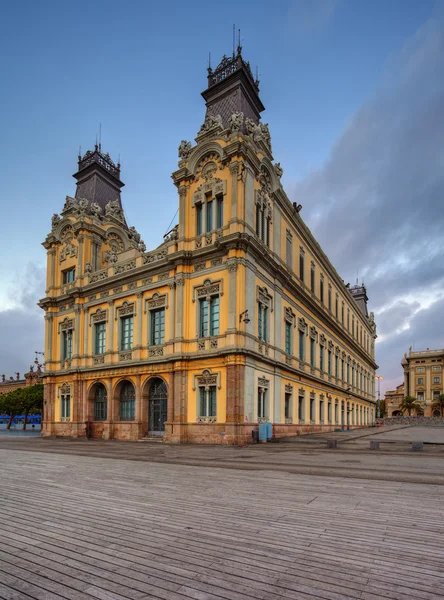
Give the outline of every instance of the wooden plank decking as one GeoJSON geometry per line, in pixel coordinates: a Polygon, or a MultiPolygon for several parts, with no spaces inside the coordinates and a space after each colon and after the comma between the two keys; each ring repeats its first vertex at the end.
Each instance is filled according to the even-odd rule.
{"type": "Polygon", "coordinates": [[[326,599],[359,598],[365,600],[418,598],[424,600],[444,598],[444,486],[317,476],[276,471],[255,471],[167,464],[6,450],[1,448],[0,509],[0,598],[19,600],[91,599],[110,600],[162,598],[166,600],[203,599],[326,599]]]}

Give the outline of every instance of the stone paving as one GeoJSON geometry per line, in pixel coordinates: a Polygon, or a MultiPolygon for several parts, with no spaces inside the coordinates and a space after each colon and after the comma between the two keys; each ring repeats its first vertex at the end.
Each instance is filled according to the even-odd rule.
{"type": "Polygon", "coordinates": [[[1,476],[0,483],[0,597],[9,600],[54,600],[60,598],[86,600],[162,599],[233,600],[257,598],[272,600],[321,598],[331,600],[358,598],[363,600],[444,599],[444,485],[404,482],[404,475],[419,481],[442,474],[442,456],[433,454],[379,455],[341,451],[310,451],[281,444],[243,448],[223,448],[130,443],[72,442],[64,440],[14,439],[0,441],[1,476]],[[371,478],[379,472],[386,480],[371,478]],[[299,468],[312,472],[293,472],[299,468]]]}

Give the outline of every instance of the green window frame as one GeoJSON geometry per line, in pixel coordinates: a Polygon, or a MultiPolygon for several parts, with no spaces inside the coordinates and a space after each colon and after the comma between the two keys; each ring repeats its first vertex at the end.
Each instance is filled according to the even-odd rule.
{"type": "Polygon", "coordinates": [[[133,421],[135,418],[135,390],[133,384],[127,381],[122,384],[120,392],[120,421],[133,421]]]}
{"type": "Polygon", "coordinates": [[[206,232],[208,232],[212,231],[213,227],[213,201],[211,200],[207,200],[206,207],[206,232]]]}
{"type": "Polygon", "coordinates": [[[320,370],[323,371],[324,369],[324,346],[321,345],[320,348],[320,370]]]}
{"type": "Polygon", "coordinates": [[[292,396],[291,393],[285,393],[284,402],[284,418],[287,419],[291,418],[291,400],[292,396]]]}
{"type": "Polygon", "coordinates": [[[60,413],[62,418],[67,420],[71,419],[70,418],[71,397],[70,394],[61,394],[60,399],[61,405],[61,409],[60,413]]]}
{"type": "Polygon", "coordinates": [[[216,206],[217,210],[216,217],[216,226],[218,229],[223,227],[223,223],[224,213],[223,211],[224,207],[223,196],[218,196],[216,202],[217,202],[216,206]]]}
{"type": "Polygon", "coordinates": [[[202,215],[203,211],[201,202],[195,205],[196,207],[196,234],[197,236],[202,235],[203,231],[202,230],[202,215]]]}
{"type": "Polygon", "coordinates": [[[305,421],[304,420],[304,400],[305,400],[304,396],[298,396],[298,418],[299,422],[305,421]]]}
{"type": "Polygon", "coordinates": [[[310,338],[310,363],[312,367],[315,367],[316,365],[315,350],[316,343],[314,339],[312,338],[310,338]]]}
{"type": "Polygon", "coordinates": [[[301,249],[300,253],[299,262],[299,276],[301,281],[304,282],[305,268],[305,256],[303,251],[301,249]]]}
{"type": "Polygon", "coordinates": [[[327,358],[328,364],[327,363],[328,370],[327,368],[328,375],[329,375],[333,374],[331,372],[332,365],[331,364],[332,355],[332,351],[330,350],[328,350],[328,354],[327,358]]]}
{"type": "Polygon", "coordinates": [[[102,421],[106,420],[107,416],[107,392],[105,387],[102,383],[96,386],[94,401],[94,421],[102,421]]]}
{"type": "Polygon", "coordinates": [[[164,344],[165,336],[165,308],[161,308],[150,311],[150,345],[160,345],[164,344]]]}
{"type": "Polygon", "coordinates": [[[66,284],[71,283],[75,281],[75,274],[76,270],[75,267],[62,271],[62,278],[63,284],[66,284]]]}
{"type": "Polygon", "coordinates": [[[219,296],[214,296],[209,299],[203,298],[199,300],[199,336],[202,337],[214,336],[219,335],[220,323],[220,300],[219,296]]]}
{"type": "Polygon", "coordinates": [[[211,386],[205,387],[201,386],[203,387],[199,387],[199,407],[200,417],[215,417],[217,413],[216,394],[216,386],[211,386]]]}
{"type": "Polygon", "coordinates": [[[259,302],[258,305],[258,338],[263,341],[268,341],[268,307],[259,302]]]}
{"type": "Polygon", "coordinates": [[[299,331],[299,359],[302,361],[306,360],[305,359],[305,334],[303,331],[299,331]]]}
{"type": "Polygon", "coordinates": [[[106,322],[95,323],[95,339],[94,354],[105,354],[106,336],[106,322]]]}
{"type": "Polygon", "coordinates": [[[335,376],[338,380],[339,376],[339,357],[337,354],[335,357],[335,376]]]}
{"type": "Polygon", "coordinates": [[[132,349],[133,343],[133,339],[134,319],[132,315],[129,316],[121,317],[121,350],[127,350],[132,349]]]}
{"type": "Polygon", "coordinates": [[[285,351],[288,355],[292,353],[292,326],[290,322],[286,321],[285,324],[285,351]]]}
{"type": "Polygon", "coordinates": [[[73,333],[71,328],[66,330],[62,331],[62,346],[61,359],[63,360],[72,359],[72,341],[73,333]]]}

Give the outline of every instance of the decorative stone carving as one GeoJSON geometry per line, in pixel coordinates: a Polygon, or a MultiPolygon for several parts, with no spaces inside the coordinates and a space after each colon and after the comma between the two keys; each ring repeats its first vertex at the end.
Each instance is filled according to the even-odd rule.
{"type": "Polygon", "coordinates": [[[261,378],[258,378],[258,386],[262,388],[268,389],[269,385],[269,380],[263,377],[259,377],[261,378]]]}
{"type": "Polygon", "coordinates": [[[202,178],[204,178],[206,182],[213,178],[217,170],[217,164],[211,161],[206,164],[203,168],[201,174],[202,178]]]}
{"type": "Polygon", "coordinates": [[[127,361],[132,359],[132,352],[130,351],[126,352],[120,352],[119,355],[119,361],[127,361]]]}
{"type": "Polygon", "coordinates": [[[188,141],[184,140],[182,140],[179,146],[178,150],[178,154],[179,158],[183,159],[187,159],[189,156],[191,152],[192,148],[192,143],[188,141]]]}
{"type": "Polygon", "coordinates": [[[211,259],[211,266],[214,267],[222,265],[222,260],[221,258],[211,259]]]}
{"type": "Polygon", "coordinates": [[[211,339],[210,342],[210,349],[217,349],[218,347],[218,340],[216,339],[211,339]]]}
{"type": "Polygon", "coordinates": [[[72,330],[74,327],[74,323],[73,319],[68,319],[70,318],[66,317],[65,318],[60,324],[60,330],[64,331],[67,330],[72,330]]]}
{"type": "Polygon", "coordinates": [[[290,384],[285,384],[285,392],[288,393],[292,394],[293,392],[293,386],[290,384]]]}
{"type": "Polygon", "coordinates": [[[134,226],[130,226],[128,231],[128,235],[131,240],[132,240],[133,244],[134,247],[138,247],[138,245],[141,239],[141,237],[134,226]]]}
{"type": "Polygon", "coordinates": [[[292,357],[287,355],[285,358],[285,361],[287,365],[292,366],[292,357]]]}
{"type": "Polygon", "coordinates": [[[105,207],[105,213],[106,217],[111,217],[116,219],[120,221],[124,221],[123,211],[122,210],[119,202],[116,198],[116,200],[110,201],[105,207]]]}
{"type": "Polygon", "coordinates": [[[162,273],[158,275],[158,281],[163,281],[169,278],[169,271],[162,273]]]}
{"type": "Polygon", "coordinates": [[[138,249],[141,253],[145,253],[146,251],[146,245],[142,239],[139,244],[138,249]]]}
{"type": "Polygon", "coordinates": [[[100,297],[103,298],[108,297],[109,295],[109,290],[105,290],[100,293],[100,297]]]}
{"type": "Polygon", "coordinates": [[[143,264],[150,264],[159,261],[163,259],[167,256],[168,250],[165,248],[161,250],[156,250],[150,253],[143,256],[143,264]]]}
{"type": "Polygon", "coordinates": [[[60,253],[59,260],[60,263],[64,261],[68,257],[72,258],[77,256],[77,246],[74,246],[71,240],[71,239],[68,238],[60,253]]]}
{"type": "Polygon", "coordinates": [[[163,347],[159,347],[161,348],[157,348],[149,349],[149,357],[151,358],[164,355],[164,351],[163,347]]]}
{"type": "Polygon", "coordinates": [[[92,266],[90,262],[86,262],[85,265],[85,273],[87,274],[92,273],[93,269],[92,266]]]}
{"type": "Polygon", "coordinates": [[[205,351],[206,347],[206,343],[205,340],[199,340],[198,343],[198,351],[205,351]]]}
{"type": "Polygon", "coordinates": [[[164,242],[177,241],[179,236],[179,224],[177,224],[168,234],[164,236],[164,242]]]}
{"type": "Polygon", "coordinates": [[[123,291],[123,286],[118,286],[120,287],[117,287],[113,289],[113,293],[115,294],[119,293],[123,291]]]}
{"type": "Polygon", "coordinates": [[[199,386],[203,386],[207,389],[211,386],[217,385],[219,388],[218,381],[218,374],[216,373],[212,373],[208,370],[207,369],[203,371],[201,375],[196,376],[197,382],[199,386]]]}
{"type": "Polygon", "coordinates": [[[90,208],[91,214],[95,217],[97,218],[101,216],[102,210],[99,204],[95,202],[92,202],[90,208]]]}
{"type": "Polygon", "coordinates": [[[310,399],[313,400],[315,399],[315,392],[311,391],[310,394],[310,399]]]}
{"type": "Polygon", "coordinates": [[[76,204],[73,198],[67,196],[65,202],[62,212],[63,213],[64,213],[74,208],[75,204],[76,204]]]}
{"type": "Polygon", "coordinates": [[[203,262],[194,265],[194,271],[196,272],[204,270],[206,268],[206,264],[207,263],[203,262]]]}
{"type": "Polygon", "coordinates": [[[142,279],[142,285],[144,285],[144,286],[152,283],[153,279],[153,277],[149,277],[142,279]]]}
{"type": "Polygon", "coordinates": [[[245,123],[247,133],[253,140],[256,143],[263,141],[270,150],[271,152],[271,138],[268,126],[268,124],[264,124],[262,123],[256,124],[252,119],[246,118],[245,123]]]}
{"type": "Polygon", "coordinates": [[[257,300],[262,304],[267,307],[271,307],[271,298],[266,287],[258,287],[257,290],[257,300]]]}
{"type": "Polygon", "coordinates": [[[286,321],[295,325],[295,315],[290,307],[285,307],[284,317],[285,321],[286,321]]]}
{"type": "Polygon", "coordinates": [[[119,274],[124,273],[136,268],[136,261],[135,259],[119,265],[115,265],[115,275],[119,274]]]}
{"type": "Polygon", "coordinates": [[[119,316],[132,315],[134,314],[134,303],[129,303],[126,301],[124,301],[121,307],[118,308],[118,310],[119,316]]]}
{"type": "Polygon", "coordinates": [[[210,131],[223,128],[221,115],[217,115],[215,116],[211,114],[207,113],[205,120],[198,133],[198,137],[199,136],[210,131]]]}
{"type": "Polygon", "coordinates": [[[279,162],[274,165],[274,169],[276,174],[278,178],[281,178],[283,174],[284,171],[279,162]]]}
{"type": "Polygon", "coordinates": [[[100,364],[104,364],[105,360],[104,361],[104,356],[100,355],[102,356],[94,356],[93,359],[93,364],[96,365],[100,364]]]}
{"type": "Polygon", "coordinates": [[[306,333],[307,331],[307,325],[304,318],[299,318],[298,323],[298,327],[300,331],[306,333]]]}
{"type": "Polygon", "coordinates": [[[238,112],[231,115],[228,122],[230,131],[234,133],[240,132],[242,128],[244,119],[244,115],[242,112],[238,112]]]}
{"type": "Polygon", "coordinates": [[[217,417],[215,416],[197,416],[196,421],[198,423],[216,423],[217,421],[217,417]]]}
{"type": "Polygon", "coordinates": [[[66,382],[64,382],[59,388],[59,393],[64,395],[68,395],[71,394],[71,386],[66,382]]]}
{"type": "Polygon", "coordinates": [[[132,282],[128,284],[127,287],[128,290],[132,290],[136,288],[137,288],[137,282],[132,282]]]}
{"type": "Polygon", "coordinates": [[[108,274],[107,270],[104,270],[96,272],[90,276],[89,281],[91,283],[104,280],[104,279],[108,278],[108,274]]]}
{"type": "Polygon", "coordinates": [[[75,211],[78,216],[86,215],[86,211],[88,207],[88,200],[84,198],[83,198],[79,200],[75,206],[75,211]]]}
{"type": "Polygon", "coordinates": [[[61,221],[61,217],[56,213],[54,213],[51,220],[51,229],[53,233],[60,222],[61,221]]]}
{"type": "Polygon", "coordinates": [[[92,319],[94,323],[102,322],[107,320],[107,311],[102,309],[100,308],[101,307],[97,308],[96,312],[92,314],[92,319]]]}
{"type": "Polygon", "coordinates": [[[157,292],[153,294],[152,298],[148,299],[147,302],[148,310],[164,307],[166,306],[166,295],[159,295],[157,292]]]}
{"type": "MultiPolygon", "coordinates": [[[[210,279],[206,279],[201,287],[197,288],[196,294],[198,299],[205,298],[209,300],[212,296],[220,294],[220,283],[212,283],[210,279]]],[[[195,300],[193,297],[193,303],[195,300]]]]}
{"type": "Polygon", "coordinates": [[[318,335],[318,333],[315,327],[313,326],[311,326],[310,329],[310,338],[316,340],[318,335]]]}
{"type": "Polygon", "coordinates": [[[195,248],[198,249],[202,247],[202,238],[199,238],[195,240],[195,248]]]}

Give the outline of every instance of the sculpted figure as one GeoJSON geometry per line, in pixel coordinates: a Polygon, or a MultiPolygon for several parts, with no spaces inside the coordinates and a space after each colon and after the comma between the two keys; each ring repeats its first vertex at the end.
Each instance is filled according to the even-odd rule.
{"type": "Polygon", "coordinates": [[[222,119],[221,115],[217,115],[215,116],[211,114],[207,114],[205,118],[204,124],[201,127],[198,133],[198,135],[207,131],[217,126],[221,126],[222,128],[222,119]]]}
{"type": "Polygon", "coordinates": [[[98,203],[94,202],[93,202],[90,207],[92,215],[96,217],[99,217],[101,214],[101,208],[98,203]]]}
{"type": "Polygon", "coordinates": [[[232,114],[229,120],[229,127],[232,133],[241,131],[244,119],[244,114],[241,112],[236,113],[232,114]]]}
{"type": "Polygon", "coordinates": [[[52,217],[52,231],[54,231],[58,224],[61,220],[60,216],[58,214],[54,213],[52,217]]]}
{"type": "Polygon", "coordinates": [[[282,167],[281,167],[280,163],[276,163],[274,166],[275,171],[277,176],[280,178],[282,177],[283,173],[284,172],[282,167]]]}
{"type": "Polygon", "coordinates": [[[91,273],[93,271],[92,266],[90,262],[86,262],[85,267],[85,273],[91,273]]]}
{"type": "Polygon", "coordinates": [[[184,140],[182,140],[179,146],[178,150],[178,154],[179,158],[184,159],[188,158],[191,152],[192,146],[191,142],[184,140]]]}

